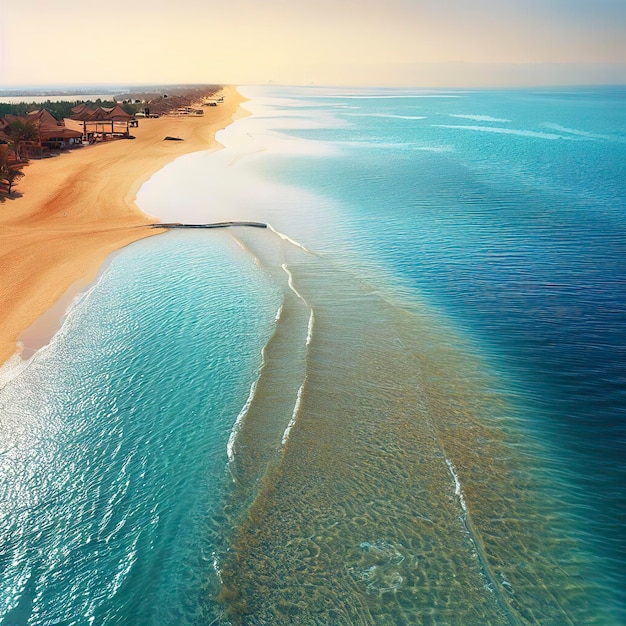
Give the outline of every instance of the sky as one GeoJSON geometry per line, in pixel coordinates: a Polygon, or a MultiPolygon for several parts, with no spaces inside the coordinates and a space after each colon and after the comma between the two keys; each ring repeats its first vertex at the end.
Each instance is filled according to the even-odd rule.
{"type": "Polygon", "coordinates": [[[287,84],[406,86],[481,86],[626,83],[626,0],[107,0],[103,1],[49,0],[0,0],[0,87],[32,85],[195,83],[265,84],[271,82],[287,84]]]}

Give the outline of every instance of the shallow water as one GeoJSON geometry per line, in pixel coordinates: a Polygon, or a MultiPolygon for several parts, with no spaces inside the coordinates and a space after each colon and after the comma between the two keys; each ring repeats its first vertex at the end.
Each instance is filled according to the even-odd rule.
{"type": "MultiPolygon", "coordinates": [[[[444,335],[418,307],[405,308],[389,302],[366,285],[328,261],[289,247],[284,251],[295,287],[314,312],[314,323],[295,423],[289,432],[280,462],[269,465],[243,522],[239,522],[222,569],[224,603],[232,623],[373,624],[454,623],[604,623],[595,586],[587,578],[587,565],[573,527],[558,515],[559,504],[550,498],[533,465],[533,451],[515,430],[510,423],[516,417],[477,363],[462,354],[454,336],[444,335]]],[[[268,402],[261,393],[252,402],[268,402]]]]}
{"type": "Polygon", "coordinates": [[[28,368],[0,391],[1,492],[0,523],[2,542],[0,606],[4,624],[101,623],[193,623],[209,600],[210,578],[215,576],[212,554],[220,528],[220,501],[227,476],[227,442],[241,399],[256,375],[263,346],[270,334],[280,295],[231,238],[217,234],[175,233],[150,239],[120,253],[90,291],[76,304],[52,343],[33,358],[28,368]]]}

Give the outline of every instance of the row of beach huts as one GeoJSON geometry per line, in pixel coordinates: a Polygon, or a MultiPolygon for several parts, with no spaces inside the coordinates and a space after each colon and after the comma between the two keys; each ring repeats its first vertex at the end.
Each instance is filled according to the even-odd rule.
{"type": "MultiPolygon", "coordinates": [[[[140,119],[159,117],[164,114],[178,116],[202,116],[204,111],[178,95],[168,98],[165,94],[156,101],[152,100],[148,106],[141,107],[133,114],[128,113],[118,102],[112,107],[100,106],[93,108],[84,103],[79,104],[71,109],[71,114],[68,120],[58,120],[45,109],[36,110],[22,116],[8,114],[0,120],[0,148],[14,160],[22,160],[39,156],[45,156],[51,152],[118,138],[131,137],[131,128],[138,126],[140,119]],[[19,146],[15,147],[17,135],[19,146]]],[[[205,98],[202,106],[216,106],[224,98],[205,98]]]]}
{"type": "Polygon", "coordinates": [[[6,114],[0,121],[0,144],[6,144],[9,150],[17,152],[16,157],[20,159],[36,156],[44,156],[48,152],[93,143],[99,139],[129,136],[131,127],[137,123],[133,116],[128,113],[118,104],[111,108],[99,107],[92,109],[84,103],[73,108],[68,124],[63,120],[58,120],[45,109],[36,110],[22,116],[6,114]]]}

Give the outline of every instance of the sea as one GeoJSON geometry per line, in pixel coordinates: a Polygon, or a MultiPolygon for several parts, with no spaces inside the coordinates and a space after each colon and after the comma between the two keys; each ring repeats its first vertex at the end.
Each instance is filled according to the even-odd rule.
{"type": "Polygon", "coordinates": [[[57,334],[28,360],[11,359],[0,371],[0,626],[87,625],[510,625],[625,625],[626,619],[626,87],[489,90],[362,89],[270,86],[241,88],[244,112],[217,136],[224,149],[181,156],[152,177],[137,194],[141,209],[165,222],[255,221],[268,227],[175,230],[137,242],[113,255],[93,285],[74,299],[57,334]]]}

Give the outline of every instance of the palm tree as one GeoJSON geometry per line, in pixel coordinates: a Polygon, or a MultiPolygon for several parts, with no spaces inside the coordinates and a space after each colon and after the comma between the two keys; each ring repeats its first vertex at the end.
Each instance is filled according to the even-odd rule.
{"type": "Polygon", "coordinates": [[[0,182],[7,184],[9,196],[12,192],[13,186],[18,180],[24,176],[24,173],[10,164],[4,151],[0,150],[0,182]]]}
{"type": "Polygon", "coordinates": [[[19,120],[15,120],[9,123],[9,135],[13,149],[18,160],[21,160],[21,146],[26,141],[38,141],[38,130],[35,124],[31,122],[26,122],[19,120]]]}
{"type": "Polygon", "coordinates": [[[15,168],[10,166],[6,166],[0,173],[0,175],[6,183],[8,187],[8,194],[11,195],[13,186],[16,182],[24,176],[23,172],[15,168]]]}

